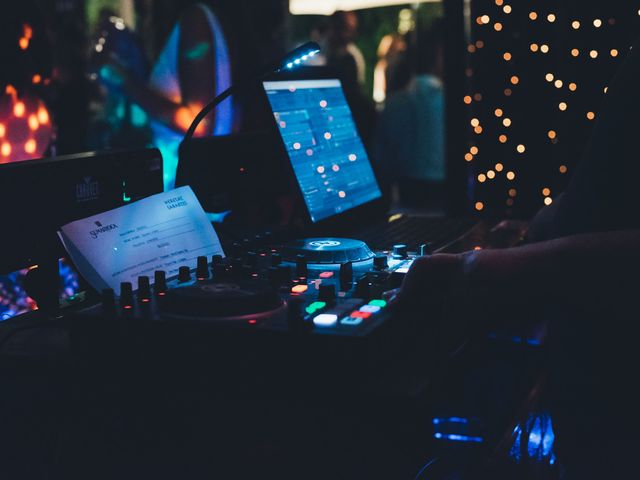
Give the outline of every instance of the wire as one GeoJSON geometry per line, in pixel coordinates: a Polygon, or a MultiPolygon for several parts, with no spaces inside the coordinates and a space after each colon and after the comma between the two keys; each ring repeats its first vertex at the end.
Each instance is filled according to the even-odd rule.
{"type": "Polygon", "coordinates": [[[440,459],[436,457],[426,463],[419,471],[415,477],[414,480],[419,480],[423,473],[437,461],[440,459]]]}

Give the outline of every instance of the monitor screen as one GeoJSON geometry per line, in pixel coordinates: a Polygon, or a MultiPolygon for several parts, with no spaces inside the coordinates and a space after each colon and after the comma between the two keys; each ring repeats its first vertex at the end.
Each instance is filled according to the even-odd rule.
{"type": "Polygon", "coordinates": [[[263,84],[312,222],[320,221],[380,198],[381,193],[369,159],[355,125],[350,108],[344,95],[340,81],[336,79],[317,80],[269,81],[263,84]]]}

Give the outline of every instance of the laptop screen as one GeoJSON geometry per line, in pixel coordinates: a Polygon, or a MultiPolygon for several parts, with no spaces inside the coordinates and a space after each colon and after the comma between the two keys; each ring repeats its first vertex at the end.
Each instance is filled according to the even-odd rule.
{"type": "Polygon", "coordinates": [[[336,79],[317,80],[270,81],[263,84],[296,177],[312,222],[320,221],[380,198],[381,193],[369,159],[355,125],[350,108],[344,95],[340,81],[336,79]]]}

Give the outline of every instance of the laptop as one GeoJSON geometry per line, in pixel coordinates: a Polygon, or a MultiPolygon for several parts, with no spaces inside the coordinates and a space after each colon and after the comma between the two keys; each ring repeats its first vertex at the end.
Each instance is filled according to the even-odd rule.
{"type": "Polygon", "coordinates": [[[263,82],[263,86],[298,189],[297,195],[306,208],[307,233],[311,236],[347,236],[362,240],[374,249],[387,250],[395,244],[404,244],[416,250],[423,244],[433,251],[444,248],[469,232],[477,222],[471,219],[434,218],[426,216],[391,213],[374,168],[357,129],[340,81],[335,78],[317,78],[313,79],[277,79],[263,82]]]}

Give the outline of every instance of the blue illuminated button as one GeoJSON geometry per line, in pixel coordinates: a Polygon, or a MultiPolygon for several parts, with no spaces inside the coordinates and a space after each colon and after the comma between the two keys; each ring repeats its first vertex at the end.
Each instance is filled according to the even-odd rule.
{"type": "Polygon", "coordinates": [[[321,327],[329,327],[334,326],[337,322],[338,316],[334,314],[321,314],[316,316],[313,320],[314,325],[321,327]]]}
{"type": "Polygon", "coordinates": [[[358,318],[346,317],[339,321],[342,325],[351,326],[357,326],[361,324],[363,320],[362,318],[358,318]]]}
{"type": "Polygon", "coordinates": [[[364,305],[358,310],[361,312],[366,312],[374,314],[379,312],[381,309],[381,307],[372,305],[364,305]]]}
{"type": "Polygon", "coordinates": [[[368,305],[375,306],[382,308],[386,307],[387,306],[387,302],[384,300],[378,299],[374,299],[369,302],[368,305]]]}
{"type": "Polygon", "coordinates": [[[317,311],[322,309],[326,307],[326,302],[312,302],[307,308],[306,306],[306,311],[309,315],[313,314],[317,311]]]}

